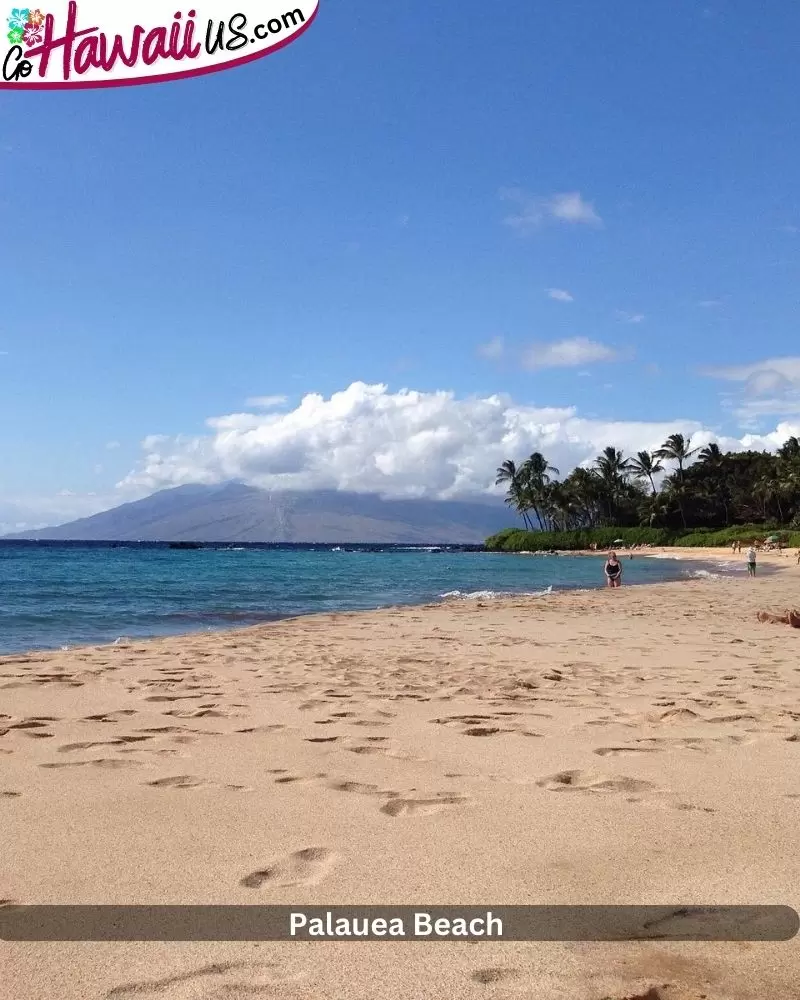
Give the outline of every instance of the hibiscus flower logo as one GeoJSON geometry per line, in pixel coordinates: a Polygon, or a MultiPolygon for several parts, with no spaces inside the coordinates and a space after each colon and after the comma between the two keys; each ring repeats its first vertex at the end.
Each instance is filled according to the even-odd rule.
{"type": "Polygon", "coordinates": [[[21,44],[23,40],[24,34],[23,30],[20,28],[14,27],[7,34],[8,41],[13,45],[21,44]]]}
{"type": "Polygon", "coordinates": [[[24,37],[24,41],[26,45],[31,46],[41,43],[43,39],[43,35],[42,28],[30,22],[25,26],[24,37]]]}
{"type": "Polygon", "coordinates": [[[43,25],[46,15],[38,9],[29,11],[28,25],[39,26],[43,25]]]}
{"type": "Polygon", "coordinates": [[[7,19],[10,31],[14,31],[18,30],[23,32],[30,18],[30,10],[26,8],[21,9],[12,9],[11,16],[7,19]]]}

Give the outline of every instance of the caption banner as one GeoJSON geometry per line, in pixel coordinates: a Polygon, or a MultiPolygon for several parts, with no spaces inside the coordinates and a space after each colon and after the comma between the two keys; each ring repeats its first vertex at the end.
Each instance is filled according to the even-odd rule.
{"type": "Polygon", "coordinates": [[[422,906],[216,906],[12,905],[0,907],[0,938],[9,941],[171,941],[414,940],[603,941],[657,940],[672,941],[783,941],[792,939],[800,928],[800,916],[789,906],[498,906],[494,907],[422,906]]]}

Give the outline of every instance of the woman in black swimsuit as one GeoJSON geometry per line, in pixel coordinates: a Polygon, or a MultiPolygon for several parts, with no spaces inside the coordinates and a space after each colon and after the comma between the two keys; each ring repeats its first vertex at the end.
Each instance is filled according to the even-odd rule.
{"type": "Polygon", "coordinates": [[[609,587],[616,588],[621,587],[622,571],[622,565],[617,558],[616,553],[611,551],[604,568],[605,573],[609,587]]]}

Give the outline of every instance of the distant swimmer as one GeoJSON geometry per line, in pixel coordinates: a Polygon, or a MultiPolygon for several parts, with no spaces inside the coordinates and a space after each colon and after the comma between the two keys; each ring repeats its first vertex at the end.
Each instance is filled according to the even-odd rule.
{"type": "Polygon", "coordinates": [[[612,588],[616,588],[620,587],[623,573],[622,565],[618,559],[615,552],[611,551],[604,566],[604,570],[608,586],[612,588]]]}

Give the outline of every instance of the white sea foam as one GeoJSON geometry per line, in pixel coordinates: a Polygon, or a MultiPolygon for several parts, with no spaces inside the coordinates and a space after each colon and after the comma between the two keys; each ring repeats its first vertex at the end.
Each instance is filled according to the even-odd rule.
{"type": "Polygon", "coordinates": [[[715,580],[723,578],[721,573],[715,573],[705,569],[694,569],[685,571],[686,576],[691,579],[711,579],[715,580]]]}
{"type": "Polygon", "coordinates": [[[553,587],[551,585],[542,591],[528,592],[498,591],[487,590],[471,592],[463,592],[459,590],[450,591],[439,595],[441,599],[478,600],[487,600],[520,597],[534,597],[545,596],[553,592],[553,587]]]}

